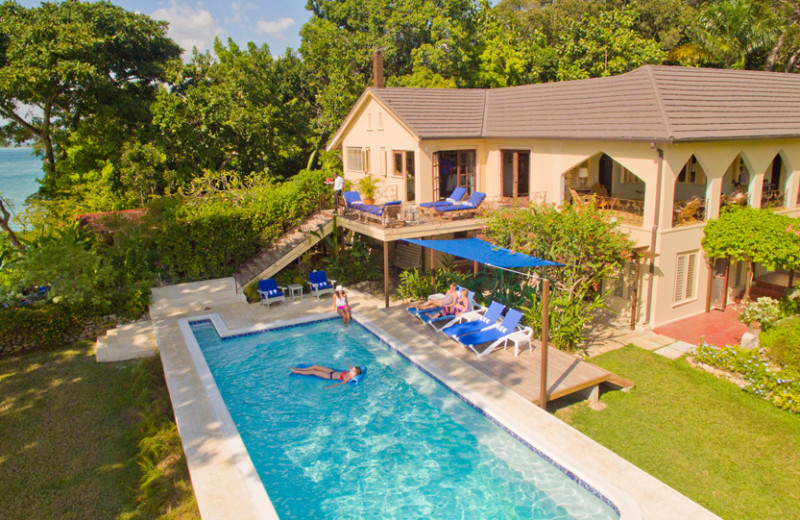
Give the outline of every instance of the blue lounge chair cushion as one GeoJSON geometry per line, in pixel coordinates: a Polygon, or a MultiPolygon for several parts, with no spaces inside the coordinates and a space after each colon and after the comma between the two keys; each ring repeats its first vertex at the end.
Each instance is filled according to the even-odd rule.
{"type": "Polygon", "coordinates": [[[436,209],[441,212],[460,211],[474,209],[478,207],[486,197],[485,193],[481,192],[474,192],[467,201],[444,206],[437,206],[436,209]]]}
{"type": "Polygon", "coordinates": [[[451,205],[461,200],[467,192],[466,188],[462,187],[456,187],[450,195],[445,201],[440,201],[424,203],[420,203],[419,206],[425,208],[438,207],[442,206],[451,205]]]}
{"type": "Polygon", "coordinates": [[[479,331],[495,324],[500,317],[505,307],[505,306],[497,302],[492,302],[484,315],[479,317],[477,320],[453,325],[445,328],[441,331],[454,339],[460,336],[479,331]]]}
{"type": "Polygon", "coordinates": [[[314,290],[319,290],[331,288],[334,286],[327,280],[326,271],[312,271],[309,275],[309,283],[314,290]]]}
{"type": "Polygon", "coordinates": [[[501,323],[493,327],[455,338],[458,342],[466,346],[471,347],[485,343],[495,341],[511,334],[519,323],[522,317],[522,313],[514,309],[510,309],[501,323]]]}
{"type": "Polygon", "coordinates": [[[345,203],[348,208],[360,209],[364,204],[360,197],[359,193],[356,191],[346,191],[342,193],[345,203]]]}
{"type": "Polygon", "coordinates": [[[271,298],[281,296],[284,294],[283,291],[279,290],[276,282],[274,278],[268,278],[270,279],[259,280],[258,285],[258,290],[262,295],[262,299],[266,294],[266,297],[271,298]]]}

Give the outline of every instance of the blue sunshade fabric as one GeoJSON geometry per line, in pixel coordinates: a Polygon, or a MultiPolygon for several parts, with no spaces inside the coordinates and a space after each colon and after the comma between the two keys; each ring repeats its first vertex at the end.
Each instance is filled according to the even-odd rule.
{"type": "Polygon", "coordinates": [[[502,268],[565,266],[563,264],[542,259],[520,253],[514,253],[507,249],[499,247],[478,238],[470,238],[468,239],[436,240],[412,239],[403,239],[404,241],[462,258],[475,261],[487,265],[502,268]]]}

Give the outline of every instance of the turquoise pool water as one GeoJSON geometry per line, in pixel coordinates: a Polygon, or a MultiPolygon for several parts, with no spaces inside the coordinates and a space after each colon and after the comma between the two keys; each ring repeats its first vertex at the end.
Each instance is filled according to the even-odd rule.
{"type": "Polygon", "coordinates": [[[255,334],[221,339],[210,321],[192,323],[192,330],[268,495],[281,519],[375,519],[382,518],[481,519],[619,519],[615,510],[408,361],[355,322],[345,329],[339,321],[330,320],[255,334]],[[347,363],[368,366],[368,374],[361,383],[322,390],[328,383],[321,379],[289,376],[289,365],[312,363],[345,368],[347,363]]]}

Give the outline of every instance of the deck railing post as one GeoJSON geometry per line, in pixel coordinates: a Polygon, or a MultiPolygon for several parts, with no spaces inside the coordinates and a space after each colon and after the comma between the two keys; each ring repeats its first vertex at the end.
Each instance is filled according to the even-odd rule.
{"type": "Polygon", "coordinates": [[[385,304],[385,308],[389,308],[389,258],[388,241],[383,241],[383,252],[384,282],[385,304]]]}
{"type": "Polygon", "coordinates": [[[540,393],[540,407],[546,411],[547,406],[547,360],[548,346],[549,324],[549,313],[550,283],[548,279],[544,277],[542,289],[542,332],[541,343],[542,347],[541,354],[540,393]]]}

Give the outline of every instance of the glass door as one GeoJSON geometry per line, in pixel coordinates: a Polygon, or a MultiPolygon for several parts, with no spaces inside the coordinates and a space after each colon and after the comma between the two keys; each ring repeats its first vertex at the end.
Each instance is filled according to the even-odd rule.
{"type": "Polygon", "coordinates": [[[434,200],[439,200],[448,197],[457,186],[466,188],[468,194],[472,194],[476,188],[476,150],[471,150],[436,151],[433,155],[433,190],[434,200]]]}

